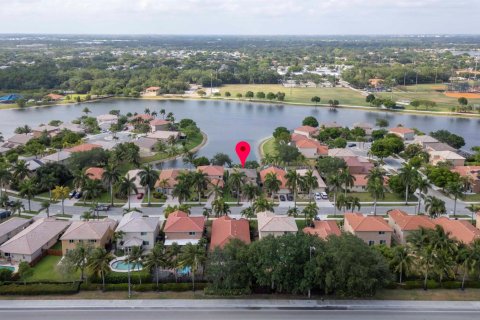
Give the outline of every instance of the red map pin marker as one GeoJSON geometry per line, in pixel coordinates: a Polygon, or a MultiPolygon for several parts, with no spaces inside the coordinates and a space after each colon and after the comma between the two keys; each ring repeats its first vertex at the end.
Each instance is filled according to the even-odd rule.
{"type": "Polygon", "coordinates": [[[238,157],[239,157],[242,167],[243,168],[244,168],[246,160],[250,152],[250,148],[251,150],[249,143],[244,141],[239,141],[241,142],[238,142],[235,149],[238,157]]]}

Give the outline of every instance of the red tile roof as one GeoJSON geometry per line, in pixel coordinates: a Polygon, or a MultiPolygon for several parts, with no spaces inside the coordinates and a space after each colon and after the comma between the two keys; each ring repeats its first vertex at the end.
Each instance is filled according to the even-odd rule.
{"type": "Polygon", "coordinates": [[[146,114],[139,114],[135,116],[134,115],[133,119],[141,119],[145,121],[150,121],[154,119],[154,117],[150,115],[146,114]]]}
{"type": "Polygon", "coordinates": [[[308,137],[302,134],[294,133],[291,136],[291,141],[293,142],[297,142],[301,140],[308,140],[308,137]]]}
{"type": "Polygon", "coordinates": [[[150,121],[149,124],[154,126],[158,126],[165,125],[170,123],[171,122],[166,120],[160,119],[154,119],[150,121]]]}
{"type": "Polygon", "coordinates": [[[161,89],[160,87],[156,86],[152,86],[147,88],[146,87],[145,91],[156,91],[161,89]]]}
{"type": "Polygon", "coordinates": [[[164,233],[173,232],[203,232],[205,223],[204,217],[191,217],[185,212],[176,210],[178,211],[173,212],[169,214],[164,227],[164,233]]]}
{"type": "Polygon", "coordinates": [[[443,227],[443,228],[446,233],[450,233],[450,237],[454,238],[459,241],[465,244],[470,244],[476,239],[480,239],[480,230],[476,228],[469,222],[465,220],[453,220],[446,217],[441,217],[433,220],[435,223],[443,227]]]}
{"type": "Polygon", "coordinates": [[[350,212],[344,213],[345,220],[352,228],[356,232],[378,232],[376,231],[392,232],[393,230],[383,218],[379,216],[365,216],[360,213],[350,212]]]}
{"type": "Polygon", "coordinates": [[[220,166],[216,166],[211,165],[207,166],[201,166],[197,167],[197,170],[202,172],[208,175],[209,176],[223,176],[224,174],[224,167],[220,166]]]}
{"type": "Polygon", "coordinates": [[[458,166],[451,169],[452,172],[456,172],[461,175],[459,176],[466,177],[471,177],[475,179],[480,179],[480,166],[458,166]]]}
{"type": "Polygon", "coordinates": [[[64,98],[64,96],[57,94],[51,93],[45,96],[49,98],[52,100],[60,100],[64,98]]]}
{"type": "Polygon", "coordinates": [[[72,153],[77,152],[83,152],[90,151],[94,149],[101,148],[101,146],[96,144],[95,144],[84,143],[73,147],[71,148],[65,149],[65,151],[72,152],[72,153]]]}
{"type": "Polygon", "coordinates": [[[277,179],[281,181],[281,188],[286,188],[286,183],[287,181],[285,177],[286,173],[286,171],[282,169],[273,166],[269,167],[260,171],[260,178],[263,184],[265,182],[265,178],[268,173],[274,173],[277,177],[277,179]]]}
{"type": "Polygon", "coordinates": [[[212,229],[210,249],[217,247],[223,248],[230,240],[235,238],[240,240],[247,244],[251,243],[250,242],[250,237],[249,222],[245,219],[238,219],[240,220],[233,219],[227,216],[223,216],[213,221],[212,225],[212,229]]]}
{"type": "Polygon", "coordinates": [[[167,188],[172,188],[176,186],[178,182],[176,180],[180,173],[184,171],[185,170],[179,169],[165,169],[160,171],[158,180],[157,181],[155,185],[155,188],[161,188],[160,182],[163,180],[167,180],[167,188]]]}
{"type": "Polygon", "coordinates": [[[310,134],[316,133],[318,130],[319,129],[311,126],[308,126],[304,125],[306,126],[301,126],[295,129],[294,130],[294,131],[298,131],[303,132],[310,134]]]}
{"type": "Polygon", "coordinates": [[[431,219],[426,216],[418,215],[409,215],[404,211],[397,209],[395,209],[388,212],[389,217],[399,226],[402,231],[408,231],[419,230],[420,227],[432,229],[435,227],[435,223],[431,219]]]}
{"type": "Polygon", "coordinates": [[[415,131],[409,128],[403,127],[397,127],[389,129],[389,132],[401,134],[414,133],[415,131]]]}
{"type": "Polygon", "coordinates": [[[325,221],[314,221],[314,227],[307,227],[303,229],[303,232],[307,234],[316,235],[321,238],[324,239],[331,235],[335,235],[340,236],[341,232],[335,220],[327,220],[325,221]]]}
{"type": "Polygon", "coordinates": [[[296,146],[297,148],[306,149],[311,149],[316,148],[316,150],[317,154],[324,155],[328,155],[328,147],[316,141],[309,139],[301,139],[296,142],[296,146]]]}
{"type": "Polygon", "coordinates": [[[101,180],[104,172],[106,171],[102,168],[98,167],[89,167],[85,172],[85,173],[90,179],[95,180],[101,180]]]}

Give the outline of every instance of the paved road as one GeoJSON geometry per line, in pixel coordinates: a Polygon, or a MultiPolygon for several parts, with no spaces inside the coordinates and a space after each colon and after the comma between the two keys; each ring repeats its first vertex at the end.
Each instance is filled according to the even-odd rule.
{"type": "Polygon", "coordinates": [[[418,320],[423,319],[448,320],[459,319],[457,320],[477,319],[480,317],[480,313],[469,311],[459,311],[455,312],[443,311],[388,311],[370,310],[366,311],[350,310],[163,310],[141,309],[125,309],[121,310],[14,310],[0,311],[0,319],[19,320],[39,319],[39,316],[44,319],[55,320],[62,320],[67,319],[71,320],[84,319],[127,320],[136,319],[140,320],[159,319],[192,320],[192,319],[205,320],[238,320],[253,319],[257,320],[278,319],[313,319],[354,320],[382,320],[386,319],[393,320],[418,320]]]}

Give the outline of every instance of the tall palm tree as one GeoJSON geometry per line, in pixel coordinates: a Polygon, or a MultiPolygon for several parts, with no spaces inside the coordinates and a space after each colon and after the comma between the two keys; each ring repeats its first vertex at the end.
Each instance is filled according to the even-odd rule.
{"type": "Polygon", "coordinates": [[[302,212],[303,213],[305,218],[305,222],[309,225],[311,225],[313,220],[314,220],[318,213],[318,208],[315,202],[314,202],[306,205],[302,212]]]}
{"type": "Polygon", "coordinates": [[[28,166],[25,160],[20,160],[16,162],[15,162],[13,166],[12,167],[13,174],[13,178],[17,180],[18,181],[23,179],[28,176],[29,172],[28,166]]]}
{"type": "Polygon", "coordinates": [[[266,211],[272,211],[273,213],[273,203],[268,201],[265,197],[261,196],[254,201],[253,206],[255,213],[266,211]]]}
{"type": "Polygon", "coordinates": [[[250,202],[260,195],[260,191],[259,187],[255,184],[250,183],[246,183],[243,185],[242,192],[243,194],[246,199],[250,202]]]}
{"type": "Polygon", "coordinates": [[[113,186],[119,182],[121,177],[121,174],[117,166],[111,165],[107,165],[102,175],[102,181],[109,186],[110,192],[111,204],[113,207],[113,186]]]}
{"type": "Polygon", "coordinates": [[[307,191],[309,199],[309,202],[311,202],[313,197],[312,196],[312,190],[316,188],[318,188],[318,181],[317,177],[315,177],[313,170],[312,171],[311,169],[307,171],[303,177],[303,183],[307,191]]]}
{"type": "MultiPolygon", "coordinates": [[[[136,265],[137,271],[140,271],[140,267],[142,266],[143,262],[143,252],[142,248],[138,246],[135,246],[130,249],[128,256],[129,258],[129,262],[130,262],[134,264],[134,270],[136,265]]],[[[141,283],[141,276],[140,272],[138,272],[139,280],[140,285],[141,283]]]]}
{"type": "Polygon", "coordinates": [[[356,179],[350,172],[348,169],[342,169],[340,172],[339,177],[341,182],[344,189],[344,194],[346,198],[348,188],[351,187],[353,187],[356,179]]]}
{"type": "Polygon", "coordinates": [[[20,200],[16,199],[11,206],[11,209],[13,214],[18,213],[19,217],[21,214],[22,210],[24,210],[25,209],[23,204],[20,200]]]}
{"type": "Polygon", "coordinates": [[[469,204],[471,205],[464,207],[471,212],[471,219],[473,225],[474,219],[474,214],[478,212],[480,212],[480,205],[473,204],[469,204]]]}
{"type": "Polygon", "coordinates": [[[114,232],[112,238],[112,243],[114,244],[114,248],[117,249],[118,242],[123,240],[125,236],[125,232],[121,230],[114,232]]]}
{"type": "Polygon", "coordinates": [[[407,163],[407,164],[402,167],[399,171],[399,175],[398,176],[405,186],[405,202],[406,206],[408,204],[409,188],[411,186],[418,180],[419,173],[418,173],[417,169],[410,164],[407,163]]]}
{"type": "Polygon", "coordinates": [[[64,186],[56,186],[52,191],[52,195],[54,200],[61,200],[62,208],[62,215],[66,214],[65,213],[64,208],[64,200],[69,196],[70,190],[68,187],[64,186]]]}
{"type": "Polygon", "coordinates": [[[335,207],[340,211],[342,211],[342,209],[347,207],[347,197],[343,194],[339,194],[337,198],[335,203],[334,204],[335,207]]]}
{"type": "Polygon", "coordinates": [[[361,209],[361,205],[360,200],[358,197],[348,196],[346,199],[346,201],[345,206],[347,210],[351,210],[353,211],[356,207],[359,211],[361,209]]]}
{"type": "Polygon", "coordinates": [[[163,119],[165,119],[165,115],[166,113],[165,109],[161,109],[159,113],[161,114],[163,119]]]}
{"type": "Polygon", "coordinates": [[[5,163],[1,163],[0,166],[0,198],[3,194],[3,189],[5,185],[6,184],[11,181],[11,178],[12,176],[9,170],[9,166],[5,163]]]}
{"type": "Polygon", "coordinates": [[[431,186],[428,180],[423,178],[419,175],[419,179],[416,182],[416,187],[419,192],[418,202],[417,213],[418,215],[420,212],[421,202],[424,194],[426,194],[431,186]]]}
{"type": "Polygon", "coordinates": [[[270,193],[272,197],[272,202],[273,204],[274,194],[279,191],[282,183],[274,172],[270,172],[266,174],[264,184],[266,191],[270,193]]]}
{"type": "Polygon", "coordinates": [[[333,192],[334,193],[334,197],[333,201],[334,205],[334,214],[335,216],[336,212],[337,193],[340,189],[341,191],[342,181],[340,177],[340,175],[338,172],[331,175],[327,178],[328,186],[329,186],[329,190],[333,192]]]}
{"type": "Polygon", "coordinates": [[[208,175],[205,173],[201,171],[195,171],[190,173],[191,178],[190,176],[191,185],[193,186],[197,193],[198,201],[199,205],[201,202],[201,198],[202,194],[207,188],[209,182],[208,175]]]}
{"type": "Polygon", "coordinates": [[[297,170],[288,170],[285,176],[286,180],[286,185],[289,187],[293,194],[294,202],[294,208],[297,208],[296,203],[298,190],[302,180],[302,176],[295,171],[297,170]]]}
{"type": "Polygon", "coordinates": [[[190,165],[193,169],[197,156],[195,152],[191,152],[189,151],[185,153],[182,160],[183,160],[184,163],[190,165]]]}
{"type": "Polygon", "coordinates": [[[236,190],[237,196],[237,204],[241,203],[240,202],[242,186],[246,183],[247,176],[246,176],[245,172],[234,169],[232,173],[229,175],[228,179],[228,183],[232,188],[236,190]]]}
{"type": "Polygon", "coordinates": [[[410,268],[413,263],[413,259],[409,251],[408,246],[396,246],[393,250],[393,256],[391,262],[390,262],[394,269],[394,271],[399,273],[399,283],[402,284],[402,279],[404,272],[407,276],[410,272],[410,268]]]}
{"type": "Polygon", "coordinates": [[[374,215],[376,215],[376,211],[378,199],[383,199],[385,195],[385,189],[384,185],[385,173],[381,168],[376,167],[371,169],[367,177],[367,190],[374,199],[374,215]]]}
{"type": "Polygon", "coordinates": [[[41,202],[41,206],[40,211],[45,210],[46,210],[47,216],[48,219],[49,215],[49,209],[51,204],[50,201],[49,201],[46,200],[41,202]]]}
{"type": "Polygon", "coordinates": [[[87,262],[92,252],[92,247],[83,243],[78,243],[75,249],[68,251],[67,256],[75,266],[75,267],[81,271],[81,275],[80,280],[85,280],[85,270],[87,266],[87,262]]]}
{"type": "Polygon", "coordinates": [[[127,195],[128,203],[128,208],[130,211],[131,207],[131,203],[130,198],[132,191],[136,194],[138,193],[138,190],[135,183],[136,178],[134,177],[130,178],[129,174],[127,174],[127,177],[121,177],[121,178],[117,185],[118,185],[118,189],[120,193],[124,195],[126,194],[127,195]]]}
{"type": "Polygon", "coordinates": [[[241,210],[241,216],[247,218],[245,219],[250,220],[254,218],[255,216],[255,212],[253,207],[251,206],[248,207],[241,210]]]}
{"type": "Polygon", "coordinates": [[[159,175],[158,171],[154,170],[152,166],[153,165],[148,164],[148,165],[143,166],[141,170],[138,174],[140,178],[140,184],[146,189],[147,189],[148,202],[148,206],[152,205],[151,204],[151,189],[154,188],[155,184],[159,177],[159,175]]]}
{"type": "Polygon", "coordinates": [[[57,180],[53,174],[48,174],[46,175],[42,175],[40,178],[40,182],[39,184],[40,188],[45,189],[47,189],[49,192],[49,200],[53,199],[52,198],[52,189],[56,186],[57,182],[57,180]]]}
{"type": "Polygon", "coordinates": [[[100,276],[102,280],[102,290],[105,291],[105,274],[110,271],[110,267],[109,262],[114,258],[113,255],[108,252],[103,248],[94,248],[93,250],[88,258],[87,266],[91,272],[100,276]]]}
{"type": "Polygon", "coordinates": [[[191,195],[191,186],[189,181],[176,179],[177,183],[174,187],[172,193],[173,197],[179,198],[178,199],[178,200],[180,204],[184,201],[189,199],[191,195]]]}
{"type": "Polygon", "coordinates": [[[182,250],[182,247],[175,242],[167,248],[166,252],[167,266],[170,268],[175,270],[174,274],[175,278],[175,282],[177,282],[177,274],[176,270],[179,266],[179,256],[182,250]]]}
{"type": "Polygon", "coordinates": [[[83,193],[84,203],[85,203],[87,198],[91,199],[95,203],[97,198],[98,199],[102,193],[103,189],[103,187],[100,181],[99,180],[95,180],[89,179],[85,184],[83,188],[83,193]]]}
{"type": "Polygon", "coordinates": [[[31,211],[31,199],[34,197],[37,190],[37,186],[36,185],[32,179],[27,179],[23,181],[22,181],[19,186],[19,195],[24,198],[28,199],[28,210],[31,211]]]}
{"type": "Polygon", "coordinates": [[[434,196],[428,196],[425,201],[425,211],[429,214],[431,218],[435,218],[441,215],[446,213],[445,202],[442,200],[434,196]]]}
{"type": "Polygon", "coordinates": [[[456,215],[456,209],[457,201],[460,197],[460,199],[464,199],[465,197],[465,193],[464,195],[465,190],[465,186],[462,181],[458,180],[456,181],[452,181],[446,184],[446,190],[450,195],[454,197],[454,206],[453,213],[455,217],[456,215]]]}
{"type": "Polygon", "coordinates": [[[179,265],[184,268],[189,267],[191,272],[192,278],[192,287],[194,293],[195,291],[195,274],[200,266],[205,262],[206,258],[206,252],[204,247],[199,245],[194,245],[190,243],[184,246],[180,254],[179,259],[179,265]]]}
{"type": "Polygon", "coordinates": [[[151,272],[155,271],[157,289],[159,286],[159,268],[164,267],[166,267],[167,263],[167,261],[165,253],[165,248],[163,244],[161,243],[156,243],[154,247],[149,254],[146,255],[143,262],[145,267],[151,272]]]}
{"type": "Polygon", "coordinates": [[[218,198],[212,202],[212,208],[215,214],[215,217],[224,216],[222,215],[227,215],[231,212],[230,209],[229,205],[227,204],[223,198],[218,198]]]}
{"type": "Polygon", "coordinates": [[[89,182],[90,178],[86,173],[84,169],[83,171],[78,171],[74,173],[73,181],[73,185],[75,189],[83,189],[88,180],[89,182]]]}

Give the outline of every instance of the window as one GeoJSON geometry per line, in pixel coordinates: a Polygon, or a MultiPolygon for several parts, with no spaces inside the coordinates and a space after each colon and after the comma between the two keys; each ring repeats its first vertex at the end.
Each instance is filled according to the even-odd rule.
{"type": "Polygon", "coordinates": [[[141,236],[143,236],[147,235],[147,232],[141,232],[141,236]]]}
{"type": "Polygon", "coordinates": [[[385,232],[383,231],[379,231],[380,236],[381,235],[385,234],[385,232]]]}
{"type": "Polygon", "coordinates": [[[195,232],[189,232],[190,237],[191,236],[193,236],[197,233],[195,232]]]}
{"type": "Polygon", "coordinates": [[[143,243],[141,243],[145,246],[148,246],[149,245],[149,241],[143,241],[143,243]]]}
{"type": "Polygon", "coordinates": [[[69,240],[69,243],[74,243],[74,240],[69,240]]]}
{"type": "Polygon", "coordinates": [[[386,244],[386,240],[380,240],[380,244],[386,244]]]}
{"type": "Polygon", "coordinates": [[[369,246],[373,246],[375,243],[375,242],[371,240],[368,242],[369,246]]]}
{"type": "Polygon", "coordinates": [[[89,240],[90,243],[96,243],[96,240],[89,240]]]}

